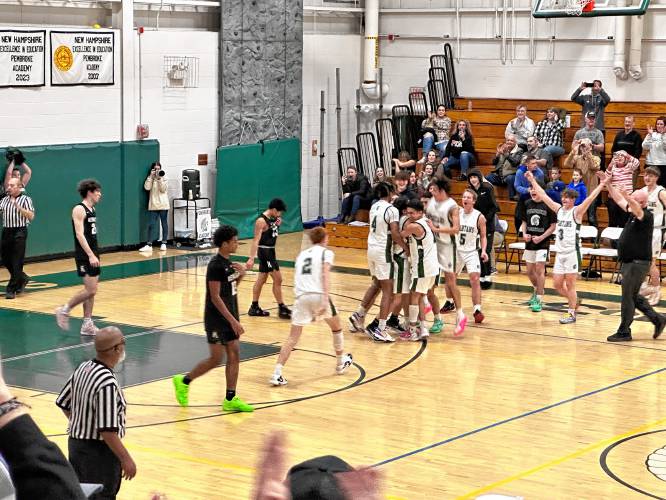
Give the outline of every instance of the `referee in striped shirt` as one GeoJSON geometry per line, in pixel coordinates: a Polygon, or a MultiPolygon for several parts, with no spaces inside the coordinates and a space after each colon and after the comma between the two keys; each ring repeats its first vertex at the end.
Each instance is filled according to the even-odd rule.
{"type": "Polygon", "coordinates": [[[94,359],[81,363],[70,377],[56,400],[56,405],[60,407],[69,420],[68,432],[69,436],[68,444],[69,460],[81,482],[103,484],[104,490],[92,498],[98,499],[115,499],[120,488],[121,478],[132,479],[136,473],[136,465],[121,440],[125,433],[125,419],[126,403],[122,391],[113,371],[114,367],[125,359],[125,338],[117,327],[106,327],[98,331],[94,342],[96,355],[94,359]]]}
{"type": "Polygon", "coordinates": [[[0,211],[2,215],[3,228],[1,245],[2,259],[10,274],[10,280],[6,288],[5,299],[14,299],[17,293],[22,293],[29,279],[23,272],[27,235],[27,227],[34,218],[34,210],[31,198],[21,192],[20,180],[12,177],[7,184],[7,194],[0,202],[0,211]]]}

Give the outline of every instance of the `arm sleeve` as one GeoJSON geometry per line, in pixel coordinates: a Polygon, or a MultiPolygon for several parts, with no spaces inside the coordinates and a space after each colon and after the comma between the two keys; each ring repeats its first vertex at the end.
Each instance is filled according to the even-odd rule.
{"type": "Polygon", "coordinates": [[[649,150],[651,146],[652,142],[652,134],[647,133],[642,143],[642,149],[645,150],[649,150]]]}
{"type": "Polygon", "coordinates": [[[600,90],[600,95],[603,105],[604,106],[605,106],[612,101],[610,97],[602,87],[600,90]]]}
{"type": "Polygon", "coordinates": [[[168,188],[168,184],[164,177],[163,177],[158,180],[159,191],[162,193],[166,193],[168,188]]]}
{"type": "Polygon", "coordinates": [[[71,410],[72,381],[72,375],[71,375],[64,386],[56,400],[55,404],[59,407],[67,411],[71,410]]]}
{"type": "Polygon", "coordinates": [[[324,253],[324,262],[330,264],[332,267],[334,263],[334,254],[330,249],[326,249],[324,253]]]}
{"type": "Polygon", "coordinates": [[[21,415],[0,429],[0,452],[8,464],[17,494],[17,498],[51,498],[81,500],[86,498],[82,491],[73,469],[60,450],[58,446],[47,439],[29,415],[21,415]]]}
{"type": "Polygon", "coordinates": [[[96,426],[98,431],[119,431],[119,420],[117,410],[118,396],[116,388],[112,383],[100,388],[96,396],[97,417],[96,426]]]}
{"type": "Polygon", "coordinates": [[[144,188],[146,191],[150,191],[152,187],[152,180],[150,176],[148,176],[145,181],[144,184],[144,188]]]}
{"type": "Polygon", "coordinates": [[[578,103],[582,105],[584,102],[584,101],[580,96],[580,92],[581,94],[582,90],[579,86],[574,92],[571,97],[571,101],[577,102],[578,103]]]}

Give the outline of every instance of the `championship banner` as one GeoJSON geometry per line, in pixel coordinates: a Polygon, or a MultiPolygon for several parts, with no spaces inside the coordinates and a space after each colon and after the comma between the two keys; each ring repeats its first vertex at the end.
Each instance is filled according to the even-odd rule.
{"type": "Polygon", "coordinates": [[[42,30],[29,31],[11,30],[0,30],[0,87],[25,86],[45,86],[45,60],[46,32],[42,30]]]}
{"type": "Polygon", "coordinates": [[[50,31],[51,49],[51,85],[55,86],[68,85],[114,85],[114,32],[104,32],[100,31],[86,32],[50,31]]]}

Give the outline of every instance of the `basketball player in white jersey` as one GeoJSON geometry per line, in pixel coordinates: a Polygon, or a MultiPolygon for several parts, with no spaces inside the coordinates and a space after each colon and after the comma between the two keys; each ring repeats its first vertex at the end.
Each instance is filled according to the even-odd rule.
{"type": "Polygon", "coordinates": [[[328,238],[325,228],[317,227],[308,232],[309,238],[313,245],[299,254],[295,263],[295,302],[293,307],[290,333],[288,339],[282,347],[270,383],[275,386],[286,385],[287,381],[282,375],[282,369],[299,340],[304,326],[322,318],[331,328],[333,338],[333,344],[337,359],[336,374],[342,374],[353,363],[351,354],[343,354],[344,346],[344,341],[341,321],[329,296],[330,280],[330,273],[334,260],[334,253],[327,248],[328,238]]]}
{"type": "Polygon", "coordinates": [[[409,200],[406,209],[409,221],[401,232],[401,237],[408,238],[412,284],[410,291],[409,322],[410,340],[421,340],[429,335],[428,329],[419,320],[420,308],[423,302],[423,297],[435,284],[436,278],[440,272],[440,267],[437,255],[437,248],[436,237],[431,228],[428,220],[424,216],[424,207],[420,200],[409,200]]]}
{"type": "MultiPolygon", "coordinates": [[[[390,202],[394,192],[393,186],[385,182],[379,182],[374,189],[374,196],[379,200],[372,205],[369,216],[370,224],[367,255],[368,259],[368,268],[372,277],[373,281],[377,282],[382,293],[377,326],[371,325],[365,330],[373,340],[383,342],[392,342],[396,340],[388,333],[387,320],[391,308],[393,288],[391,272],[393,263],[393,243],[397,244],[406,250],[407,246],[400,236],[398,230],[399,212],[390,202]]],[[[362,321],[370,304],[362,303],[355,315],[350,319],[352,326],[357,330],[362,327],[362,321]],[[360,318],[360,325],[356,324],[356,318],[360,318]]],[[[371,286],[366,296],[376,287],[371,286]]]]}
{"type": "Polygon", "coordinates": [[[652,260],[650,268],[648,286],[642,287],[640,293],[646,297],[651,306],[659,303],[660,299],[660,274],[656,262],[661,253],[663,242],[663,236],[665,224],[666,190],[664,187],[657,184],[660,174],[658,169],[654,167],[646,167],[644,173],[644,181],[645,185],[641,190],[646,192],[648,196],[647,209],[653,214],[654,222],[654,227],[652,241],[652,260]]]}
{"type": "Polygon", "coordinates": [[[462,196],[462,205],[463,209],[460,213],[460,230],[456,236],[457,258],[457,266],[456,273],[459,274],[465,267],[468,272],[472,293],[474,323],[481,323],[484,318],[481,308],[481,288],[480,283],[481,261],[487,262],[488,256],[485,250],[487,242],[486,229],[486,219],[474,206],[478,195],[471,189],[466,189],[462,196]]]}
{"type": "MultiPolygon", "coordinates": [[[[409,300],[411,284],[411,274],[409,256],[400,245],[393,244],[393,271],[392,275],[393,283],[393,299],[391,309],[391,315],[386,324],[404,339],[410,336],[408,329],[402,327],[399,321],[400,310],[403,310],[407,319],[409,312],[409,300]]],[[[403,231],[409,220],[406,210],[407,204],[409,200],[405,197],[400,196],[392,203],[401,215],[398,224],[399,231],[403,231]]]]}
{"type": "MultiPolygon", "coordinates": [[[[430,226],[436,237],[438,261],[445,277],[446,295],[452,298],[457,312],[457,320],[454,335],[461,335],[466,325],[467,319],[463,312],[459,290],[457,286],[456,263],[456,240],[455,236],[459,231],[459,208],[455,201],[449,196],[450,188],[449,180],[439,176],[430,183],[429,190],[432,196],[426,208],[426,216],[430,222],[430,226]]],[[[428,299],[432,306],[435,314],[435,321],[430,333],[437,333],[437,326],[440,332],[442,324],[436,313],[440,311],[438,299],[434,291],[428,294],[428,299]]]]}
{"type": "Polygon", "coordinates": [[[528,171],[525,176],[539,197],[551,210],[557,214],[557,220],[555,232],[556,238],[555,245],[556,257],[553,269],[553,284],[559,294],[568,300],[567,314],[559,320],[561,324],[570,324],[576,322],[576,311],[578,301],[576,291],[576,282],[581,263],[580,242],[579,232],[583,216],[589,207],[601,192],[608,181],[603,176],[603,181],[594,189],[580,205],[574,206],[577,196],[577,192],[567,188],[561,194],[562,204],[553,201],[545,192],[533,175],[528,171]]]}

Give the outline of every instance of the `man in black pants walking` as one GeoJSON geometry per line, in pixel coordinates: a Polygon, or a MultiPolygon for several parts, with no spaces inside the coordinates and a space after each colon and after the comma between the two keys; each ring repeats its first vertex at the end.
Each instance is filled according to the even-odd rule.
{"type": "Polygon", "coordinates": [[[666,316],[656,312],[645,298],[639,294],[640,287],[649,271],[652,255],[651,250],[653,223],[653,214],[647,210],[647,195],[644,191],[638,190],[629,195],[622,191],[617,190],[610,185],[610,174],[605,174],[604,182],[608,189],[610,195],[620,208],[629,213],[629,219],[626,223],[618,241],[618,258],[621,263],[622,285],[621,321],[616,333],[606,338],[610,342],[632,341],[631,328],[636,307],[654,324],[654,331],[653,338],[658,338],[666,325],[666,316]]]}
{"type": "Polygon", "coordinates": [[[27,227],[34,218],[34,210],[31,198],[21,193],[21,186],[19,178],[11,178],[7,184],[7,196],[0,201],[0,212],[2,212],[2,221],[3,225],[1,249],[2,253],[2,259],[10,274],[10,279],[7,285],[5,295],[5,299],[14,299],[16,294],[22,292],[29,280],[23,271],[26,247],[27,233],[27,227]]]}

